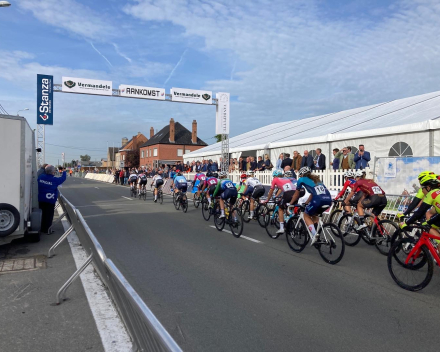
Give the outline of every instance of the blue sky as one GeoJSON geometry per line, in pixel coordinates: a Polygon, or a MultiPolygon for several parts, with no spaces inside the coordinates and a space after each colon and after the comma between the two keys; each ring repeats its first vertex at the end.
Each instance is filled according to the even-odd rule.
{"type": "MultiPolygon", "coordinates": [[[[178,87],[230,92],[232,96],[231,115],[231,136],[274,122],[297,119],[439,90],[440,74],[440,2],[432,0],[384,1],[372,0],[344,1],[304,0],[276,1],[264,0],[240,2],[236,1],[178,0],[95,1],[65,0],[10,0],[12,7],[0,9],[0,103],[11,115],[25,107],[31,109],[23,114],[35,127],[36,113],[36,73],[52,74],[56,83],[60,83],[63,76],[112,80],[114,88],[123,83],[167,88],[178,87]]],[[[98,160],[105,155],[106,145],[119,144],[122,137],[132,138],[139,130],[148,136],[150,127],[161,129],[172,117],[189,128],[193,119],[198,120],[199,136],[209,143],[213,143],[215,111],[213,106],[207,106],[55,93],[55,125],[47,128],[47,161],[55,163],[62,151],[70,161],[87,152],[98,160]],[[83,150],[55,146],[79,147],[83,150]]]]}

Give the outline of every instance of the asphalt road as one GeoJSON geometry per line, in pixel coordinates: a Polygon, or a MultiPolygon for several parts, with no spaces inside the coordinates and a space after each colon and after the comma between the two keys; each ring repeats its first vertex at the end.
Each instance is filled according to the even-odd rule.
{"type": "Polygon", "coordinates": [[[81,212],[107,254],[116,264],[179,345],[186,351],[323,351],[434,351],[438,349],[438,323],[440,319],[439,270],[435,270],[434,278],[427,288],[417,293],[408,292],[398,287],[391,278],[386,267],[386,258],[361,241],[355,248],[347,247],[342,262],[333,266],[324,263],[315,249],[308,247],[300,255],[290,251],[284,236],[273,241],[257,223],[245,224],[243,235],[260,242],[235,238],[230,234],[212,229],[213,222],[204,222],[200,209],[195,209],[191,203],[187,214],[175,210],[170,198],[166,197],[163,205],[152,203],[151,192],[147,201],[129,200],[129,190],[125,187],[69,177],[61,191],[81,212]]]}

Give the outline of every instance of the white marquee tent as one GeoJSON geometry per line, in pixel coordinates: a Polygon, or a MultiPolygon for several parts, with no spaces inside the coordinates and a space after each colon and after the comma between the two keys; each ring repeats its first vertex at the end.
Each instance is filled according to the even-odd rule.
{"type": "MultiPolygon", "coordinates": [[[[230,139],[230,152],[232,157],[237,158],[242,155],[261,156],[266,153],[270,155],[273,165],[281,152],[287,152],[291,154],[296,150],[303,154],[303,150],[314,150],[319,147],[326,156],[332,155],[333,148],[339,148],[364,144],[366,150],[370,152],[372,160],[376,157],[401,156],[440,156],[440,91],[431,93],[359,108],[308,118],[276,123],[241,134],[230,139]]],[[[221,152],[221,143],[217,143],[184,155],[184,162],[205,159],[219,160],[221,152]]]]}

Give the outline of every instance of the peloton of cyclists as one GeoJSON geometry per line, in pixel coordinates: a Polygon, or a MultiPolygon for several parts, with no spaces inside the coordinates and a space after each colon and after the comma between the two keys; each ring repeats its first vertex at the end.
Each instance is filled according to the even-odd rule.
{"type": "Polygon", "coordinates": [[[229,201],[230,204],[234,204],[237,199],[238,192],[231,180],[227,178],[227,174],[224,170],[219,173],[219,181],[214,191],[213,197],[220,196],[220,202],[221,214],[218,218],[225,218],[225,201],[229,201]]]}

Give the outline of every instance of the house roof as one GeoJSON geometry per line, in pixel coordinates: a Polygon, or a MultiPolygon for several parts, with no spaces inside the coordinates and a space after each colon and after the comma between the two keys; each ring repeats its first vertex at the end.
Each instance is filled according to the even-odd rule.
{"type": "Polygon", "coordinates": [[[127,146],[132,142],[133,138],[130,139],[130,140],[119,149],[120,150],[126,149],[127,146]]]}
{"type": "Polygon", "coordinates": [[[169,124],[163,128],[140,147],[145,147],[158,144],[166,144],[187,145],[192,145],[207,146],[208,144],[203,141],[199,138],[197,138],[197,144],[192,143],[192,132],[190,131],[181,124],[179,122],[175,122],[175,143],[171,143],[169,140],[170,132],[170,126],[169,124]]]}

